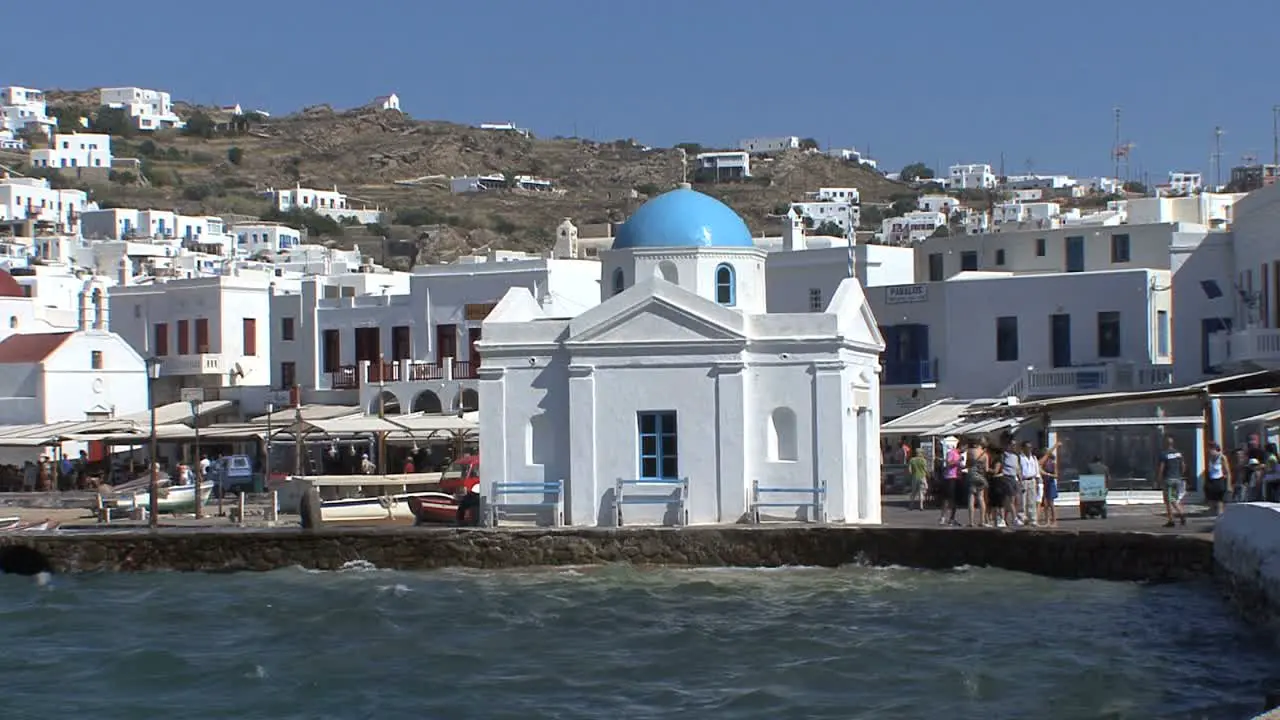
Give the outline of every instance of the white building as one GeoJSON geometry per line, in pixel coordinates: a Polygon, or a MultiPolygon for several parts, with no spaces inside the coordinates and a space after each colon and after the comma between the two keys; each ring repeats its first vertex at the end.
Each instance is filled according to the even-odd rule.
{"type": "Polygon", "coordinates": [[[922,194],[917,200],[917,209],[921,211],[935,213],[940,213],[948,217],[956,210],[961,207],[961,201],[954,197],[943,194],[922,194]]]}
{"type": "Polygon", "coordinates": [[[223,275],[112,288],[109,295],[114,327],[141,355],[160,359],[160,377],[156,382],[158,402],[178,401],[181,387],[217,388],[244,385],[267,385],[270,380],[270,297],[273,290],[271,279],[258,276],[223,275]]]}
{"type": "Polygon", "coordinates": [[[277,293],[272,300],[272,386],[284,390],[296,385],[307,390],[356,390],[362,407],[394,413],[466,406],[474,410],[482,322],[499,300],[513,287],[528,288],[548,312],[573,316],[599,303],[599,262],[587,260],[544,258],[506,251],[493,251],[489,256],[464,257],[451,264],[420,266],[411,273],[358,273],[307,280],[298,293],[277,293]]]}
{"type": "Polygon", "coordinates": [[[833,148],[828,150],[823,153],[830,157],[844,161],[858,163],[869,166],[874,169],[878,167],[877,161],[873,159],[864,157],[859,151],[853,148],[833,148]]]}
{"type": "Polygon", "coordinates": [[[939,227],[944,227],[948,225],[948,217],[941,212],[913,211],[897,217],[886,218],[882,223],[881,232],[882,241],[888,244],[899,245],[915,243],[932,237],[939,227]]]}
{"type": "Polygon", "coordinates": [[[1177,197],[1191,195],[1197,193],[1203,189],[1202,173],[1189,171],[1170,171],[1168,175],[1168,180],[1166,184],[1157,187],[1158,194],[1166,196],[1177,197]]]}
{"type": "Polygon", "coordinates": [[[14,132],[20,131],[30,126],[34,126],[47,134],[51,134],[57,128],[57,120],[48,116],[45,97],[42,90],[13,86],[0,88],[0,130],[14,132]]]}
{"type": "Polygon", "coordinates": [[[1009,190],[1046,190],[1055,191],[1066,190],[1077,185],[1076,179],[1067,175],[1051,175],[1028,174],[1024,175],[1012,175],[1005,177],[1003,187],[1009,190]]]}
{"type": "Polygon", "coordinates": [[[745,223],[722,203],[684,187],[650,200],[624,225],[611,250],[602,254],[600,305],[568,321],[548,315],[528,288],[512,288],[483,323],[480,423],[487,444],[483,490],[495,503],[494,484],[515,481],[563,481],[565,523],[580,526],[627,524],[736,523],[750,514],[752,484],[795,491],[769,498],[796,505],[769,514],[796,519],[815,496],[827,520],[850,523],[880,522],[878,354],[884,347],[860,286],[852,279],[843,282],[823,312],[778,314],[766,311],[765,252],[755,247],[745,223]],[[687,503],[616,505],[618,481],[649,482],[626,487],[629,494],[668,495],[683,481],[687,488],[687,503]]]}
{"type": "Polygon", "coordinates": [[[1061,207],[1058,203],[1050,202],[1008,202],[995,205],[992,209],[992,221],[997,232],[1003,230],[1002,226],[1012,225],[1021,226],[1031,226],[1037,229],[1049,229],[1057,226],[1056,222],[1061,213],[1061,207]]]}
{"type": "Polygon", "coordinates": [[[803,219],[807,226],[818,229],[829,223],[839,228],[839,235],[846,235],[856,230],[860,223],[861,211],[858,191],[853,188],[824,188],[812,194],[813,200],[791,203],[790,208],[803,219]]]}
{"type": "Polygon", "coordinates": [[[997,183],[997,178],[989,164],[960,164],[949,167],[948,186],[951,190],[982,189],[994,188],[997,183]]]}
{"type": "Polygon", "coordinates": [[[751,177],[750,154],[745,151],[718,151],[699,153],[695,156],[696,168],[702,173],[709,174],[714,181],[737,180],[751,177]]]}
{"type": "Polygon", "coordinates": [[[0,222],[25,221],[50,225],[52,230],[57,233],[76,234],[80,231],[82,217],[88,203],[87,195],[84,191],[67,189],[54,189],[44,178],[0,178],[0,222]]]}
{"type": "Polygon", "coordinates": [[[186,125],[173,111],[171,97],[168,92],[132,87],[119,87],[115,88],[101,88],[100,93],[100,103],[105,106],[125,110],[126,114],[139,130],[150,131],[173,128],[181,128],[186,125]]]}
{"type": "Polygon", "coordinates": [[[1222,371],[1280,368],[1280,248],[1275,241],[1275,229],[1280,221],[1280,185],[1268,185],[1250,193],[1236,204],[1234,224],[1227,243],[1212,254],[1202,251],[1187,261],[1201,260],[1198,279],[1205,298],[1216,301],[1217,307],[1206,309],[1187,319],[1200,322],[1211,335],[1206,350],[1206,369],[1222,371]]]}
{"type": "Polygon", "coordinates": [[[0,341],[0,425],[52,423],[60,421],[102,419],[134,413],[147,409],[147,377],[144,359],[108,326],[106,290],[90,281],[82,290],[78,329],[64,332],[15,333],[0,341]]]}
{"type": "Polygon", "coordinates": [[[400,99],[396,93],[376,97],[369,106],[382,110],[389,110],[400,111],[400,99]]]}
{"type": "Polygon", "coordinates": [[[109,170],[112,164],[111,137],[105,133],[58,133],[53,136],[50,148],[33,149],[30,153],[30,161],[33,167],[62,169],[67,168],[98,168],[109,170]]]}
{"type": "Polygon", "coordinates": [[[235,236],[236,252],[241,255],[254,256],[260,253],[277,254],[291,252],[301,245],[301,232],[282,223],[262,223],[236,224],[229,231],[235,236]]]}
{"type": "Polygon", "coordinates": [[[786,136],[784,137],[760,137],[744,139],[739,142],[739,149],[754,155],[766,155],[779,153],[789,150],[800,149],[800,138],[796,136],[786,136]]]}
{"type": "Polygon", "coordinates": [[[967,272],[947,281],[869,289],[868,295],[886,344],[882,382],[885,417],[897,417],[940,398],[1032,397],[1150,389],[1174,384],[1171,273],[1167,270],[1133,269],[1092,272],[1025,275],[967,272]]]}
{"type": "Polygon", "coordinates": [[[295,210],[309,210],[338,221],[348,218],[353,219],[361,224],[371,224],[381,222],[384,213],[381,209],[361,203],[359,208],[352,205],[348,196],[338,191],[336,187],[332,190],[318,190],[296,186],[295,188],[270,191],[277,210],[284,212],[295,210]]]}
{"type": "Polygon", "coordinates": [[[554,185],[552,181],[527,175],[515,175],[509,179],[499,172],[486,175],[451,177],[450,182],[451,191],[456,194],[492,191],[506,189],[513,189],[531,191],[551,191],[554,185]]]}

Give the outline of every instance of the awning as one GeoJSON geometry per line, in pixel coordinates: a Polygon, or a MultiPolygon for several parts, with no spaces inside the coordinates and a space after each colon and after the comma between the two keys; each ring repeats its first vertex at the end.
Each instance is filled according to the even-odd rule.
{"type": "MultiPolygon", "coordinates": [[[[191,402],[175,402],[155,407],[155,421],[157,426],[191,422],[192,418],[191,402]]],[[[197,415],[202,421],[218,414],[227,412],[235,407],[235,402],[230,400],[213,400],[199,403],[197,415]]],[[[120,419],[149,427],[151,422],[151,414],[148,409],[120,417],[120,419]]]]}
{"type": "Polygon", "coordinates": [[[268,416],[272,425],[288,425],[296,422],[299,412],[304,421],[319,420],[326,420],[343,417],[350,417],[363,415],[361,409],[357,406],[312,404],[303,405],[298,408],[290,407],[277,409],[273,412],[252,418],[251,423],[267,424],[268,416]]]}
{"type": "Polygon", "coordinates": [[[1280,420],[1280,409],[1271,411],[1244,418],[1236,421],[1232,424],[1237,427],[1250,424],[1269,424],[1280,420]]]}
{"type": "Polygon", "coordinates": [[[967,415],[980,417],[1007,414],[1013,414],[1025,417],[1035,415],[1104,406],[1115,406],[1167,400],[1188,399],[1223,393],[1254,391],[1274,391],[1280,388],[1280,370],[1264,370],[1208,380],[1181,387],[1137,392],[1117,392],[1059,397],[1016,404],[972,409],[967,415]]]}
{"type": "Polygon", "coordinates": [[[116,420],[82,421],[66,421],[47,424],[36,424],[0,426],[0,447],[36,447],[56,445],[64,441],[77,439],[81,435],[90,435],[90,439],[96,439],[106,433],[127,431],[135,427],[132,422],[116,420]]]}
{"type": "Polygon", "coordinates": [[[948,436],[953,435],[958,437],[980,435],[985,435],[995,432],[1011,430],[1023,424],[1026,420],[1022,418],[994,418],[973,422],[962,422],[943,429],[939,434],[948,436]]]}
{"type": "Polygon", "coordinates": [[[944,398],[905,415],[885,423],[881,427],[881,433],[887,435],[942,436],[953,434],[952,428],[966,423],[961,419],[976,408],[984,408],[1001,401],[988,399],[968,400],[960,400],[952,398],[944,398]]]}
{"type": "MultiPolygon", "coordinates": [[[[475,414],[464,414],[463,418],[456,415],[416,413],[407,415],[394,415],[382,417],[367,415],[327,419],[303,420],[300,430],[303,434],[317,432],[332,436],[378,433],[424,437],[440,432],[474,432],[479,429],[475,414]]],[[[296,422],[287,426],[289,432],[299,428],[296,422]]]]}
{"type": "MultiPolygon", "coordinates": [[[[199,436],[201,440],[222,441],[264,439],[266,435],[265,428],[256,425],[240,424],[225,424],[199,428],[199,436]]],[[[145,426],[131,432],[73,438],[85,440],[100,440],[112,445],[142,445],[150,441],[150,426],[145,426]]],[[[158,442],[193,442],[196,436],[196,428],[180,423],[156,426],[156,438],[158,442]]]]}

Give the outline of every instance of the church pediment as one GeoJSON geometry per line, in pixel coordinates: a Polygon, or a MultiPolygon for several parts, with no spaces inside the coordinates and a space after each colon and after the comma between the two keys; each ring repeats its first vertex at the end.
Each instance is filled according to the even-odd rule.
{"type": "Polygon", "coordinates": [[[693,342],[700,341],[733,341],[743,339],[743,335],[735,330],[656,298],[626,309],[594,325],[584,328],[570,338],[570,342],[596,343],[601,344],[630,343],[636,344],[693,342]]]}

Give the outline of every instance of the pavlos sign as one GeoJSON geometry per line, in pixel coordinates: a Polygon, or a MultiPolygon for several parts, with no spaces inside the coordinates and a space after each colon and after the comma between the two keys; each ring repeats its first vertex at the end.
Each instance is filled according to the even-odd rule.
{"type": "Polygon", "coordinates": [[[916,285],[892,286],[886,287],[886,304],[893,304],[923,302],[927,299],[928,286],[923,284],[914,284],[916,285]]]}

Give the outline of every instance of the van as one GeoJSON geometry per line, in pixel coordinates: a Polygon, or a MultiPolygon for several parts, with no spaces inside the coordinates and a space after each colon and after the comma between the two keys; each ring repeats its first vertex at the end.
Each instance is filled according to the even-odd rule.
{"type": "Polygon", "coordinates": [[[232,455],[219,458],[209,467],[210,480],[214,482],[215,490],[219,495],[255,492],[255,486],[252,459],[246,455],[232,455]]]}

